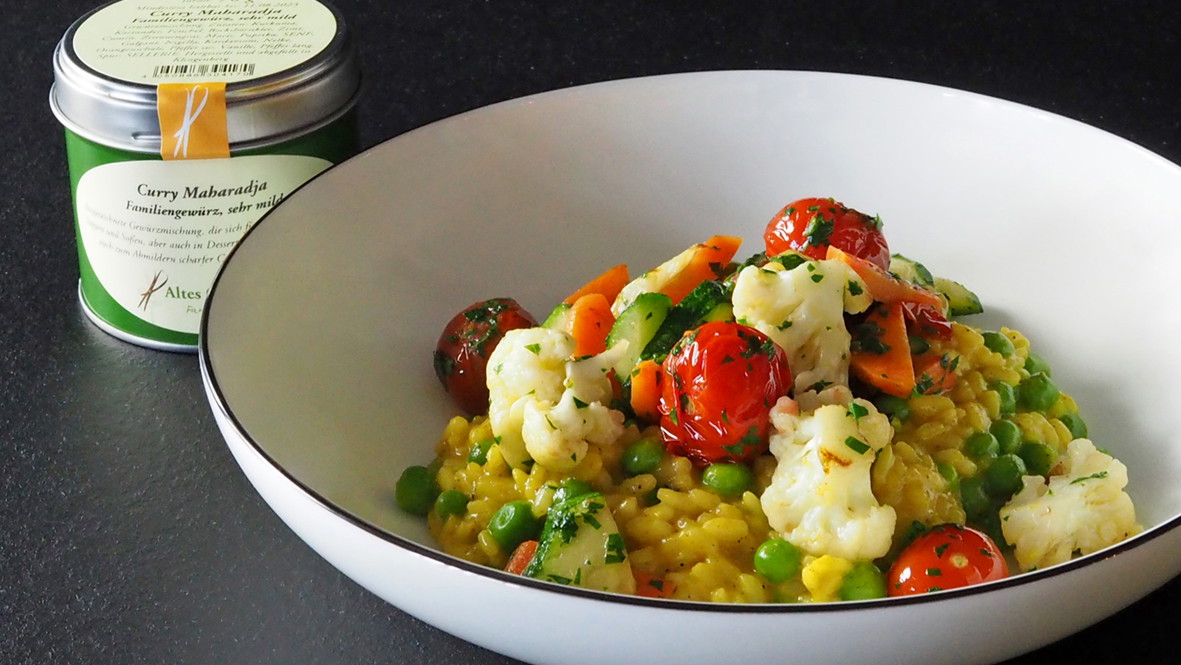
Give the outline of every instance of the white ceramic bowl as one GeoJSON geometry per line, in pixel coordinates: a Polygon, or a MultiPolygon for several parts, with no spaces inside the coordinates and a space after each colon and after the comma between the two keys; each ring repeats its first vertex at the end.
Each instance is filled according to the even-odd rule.
{"type": "Polygon", "coordinates": [[[665,76],[586,86],[511,101],[455,117],[390,140],[325,173],[286,199],[249,233],[225,264],[208,302],[201,340],[201,365],[212,408],[233,454],[263,497],[299,536],[345,574],[412,615],[491,650],[538,663],[730,662],[887,663],[985,663],[1014,656],[1079,630],[1145,595],[1181,571],[1181,449],[1171,405],[1181,404],[1179,327],[1181,168],[1123,140],[1051,114],[977,95],[898,81],[820,73],[732,72],[665,76]],[[719,606],[615,597],[526,580],[461,562],[435,551],[421,521],[398,512],[392,500],[393,483],[405,465],[425,463],[452,408],[432,373],[431,352],[443,323],[466,304],[511,295],[537,314],[603,268],[623,262],[639,271],[716,232],[744,236],[742,255],[757,250],[764,223],[787,201],[812,195],[831,196],[884,219],[891,247],[975,288],[989,310],[974,323],[990,328],[1007,323],[1026,333],[1054,368],[1057,382],[1078,399],[1095,440],[1127,464],[1144,534],[1107,551],[1001,583],[901,600],[806,606],[719,606]]]}

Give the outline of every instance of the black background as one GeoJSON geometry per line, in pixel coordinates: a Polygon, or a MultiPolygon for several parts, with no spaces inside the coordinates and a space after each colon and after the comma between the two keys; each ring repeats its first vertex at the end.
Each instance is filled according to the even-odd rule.
{"type": "MultiPolygon", "coordinates": [[[[48,107],[52,48],[73,20],[97,4],[78,0],[6,3],[0,77],[2,192],[0,203],[0,663],[499,663],[508,661],[413,620],[346,579],[296,538],[261,501],[227,453],[203,395],[195,356],[155,352],[116,341],[87,323],[76,301],[77,262],[61,132],[48,107]]],[[[356,33],[368,81],[361,109],[363,146],[479,106],[535,92],[625,77],[716,69],[800,69],[878,75],[960,88],[1038,107],[1114,132],[1176,162],[1181,161],[1181,53],[1177,42],[1181,3],[983,2],[582,2],[340,0],[338,4],[356,33]]],[[[1055,657],[1080,662],[1175,663],[1171,618],[1181,609],[1181,582],[1176,581],[1100,625],[1013,662],[1032,663],[1055,657]]],[[[1113,232],[1135,233],[1135,219],[1112,219],[1113,232]]]]}

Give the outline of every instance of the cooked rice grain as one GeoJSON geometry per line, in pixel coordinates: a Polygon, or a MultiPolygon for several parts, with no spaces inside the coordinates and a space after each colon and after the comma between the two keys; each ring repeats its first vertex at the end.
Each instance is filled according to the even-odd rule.
{"type": "MultiPolygon", "coordinates": [[[[628,444],[644,435],[659,436],[657,430],[628,429],[623,441],[608,447],[591,446],[585,458],[569,474],[552,473],[540,465],[511,470],[494,444],[483,466],[467,460],[473,446],[494,437],[485,417],[456,418],[447,423],[436,449],[439,487],[462,491],[471,498],[465,514],[441,520],[432,513],[427,523],[445,552],[480,564],[502,567],[510,554],[499,550],[486,528],[498,507],[514,499],[531,502],[535,515],[543,515],[552,503],[554,491],[565,478],[579,478],[603,493],[625,540],[632,567],[665,580],[674,587],[673,598],[717,602],[794,602],[813,598],[800,577],[775,586],[753,570],[753,553],[772,534],[757,497],[768,485],[777,462],[768,454],[752,463],[756,486],[737,499],[724,499],[701,485],[701,474],[687,458],[668,455],[654,473],[627,477],[620,469],[619,457],[628,444]]],[[[961,451],[966,438],[1002,417],[1000,395],[993,389],[998,381],[1014,386],[1029,375],[1023,367],[1030,351],[1028,339],[1007,327],[1000,331],[1013,342],[1015,352],[1006,357],[987,349],[980,331],[955,323],[951,339],[933,344],[933,351],[958,359],[956,384],[944,395],[921,395],[908,400],[909,416],[895,423],[895,437],[878,455],[872,471],[872,489],[880,502],[894,506],[897,514],[896,542],[914,521],[928,525],[964,521],[964,511],[950,477],[968,478],[978,474],[980,466],[961,451]]],[[[1073,401],[1064,394],[1048,413],[1021,413],[1010,416],[1027,440],[1044,442],[1064,450],[1071,433],[1057,417],[1078,411],[1073,401]]],[[[810,581],[823,596],[831,595],[832,576],[822,578],[835,562],[805,556],[810,581]]]]}

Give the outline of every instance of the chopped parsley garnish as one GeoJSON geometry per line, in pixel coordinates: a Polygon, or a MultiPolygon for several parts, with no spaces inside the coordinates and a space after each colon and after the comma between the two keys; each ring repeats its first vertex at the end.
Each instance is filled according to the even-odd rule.
{"type": "Polygon", "coordinates": [[[874,321],[865,321],[853,327],[850,332],[852,337],[850,347],[851,351],[859,351],[881,355],[889,351],[891,347],[882,340],[885,330],[874,321]]]}
{"type": "Polygon", "coordinates": [[[603,561],[608,564],[616,563],[620,563],[626,560],[626,548],[625,543],[621,534],[617,532],[608,535],[606,546],[606,555],[603,561]]]}
{"type": "Polygon", "coordinates": [[[583,517],[585,523],[589,525],[595,529],[602,529],[602,524],[590,513],[586,513],[583,517]]]}
{"type": "Polygon", "coordinates": [[[809,261],[806,256],[795,253],[790,252],[774,257],[772,260],[780,264],[787,271],[792,270],[809,261]]]}
{"type": "Polygon", "coordinates": [[[870,446],[859,439],[850,435],[844,440],[845,445],[859,454],[863,454],[870,450],[870,446]]]}
{"type": "Polygon", "coordinates": [[[817,211],[805,228],[804,233],[805,238],[808,244],[814,247],[822,247],[828,244],[829,239],[834,231],[835,223],[834,219],[825,219],[821,213],[817,211]]]}
{"type": "Polygon", "coordinates": [[[743,457],[747,450],[753,447],[758,447],[762,441],[756,426],[751,426],[743,437],[737,443],[726,446],[722,446],[723,450],[737,457],[743,457]]]}
{"type": "Polygon", "coordinates": [[[1076,478],[1072,480],[1070,484],[1074,484],[1084,482],[1088,480],[1099,479],[1105,479],[1108,475],[1108,471],[1101,471],[1091,475],[1083,477],[1076,478]]]}

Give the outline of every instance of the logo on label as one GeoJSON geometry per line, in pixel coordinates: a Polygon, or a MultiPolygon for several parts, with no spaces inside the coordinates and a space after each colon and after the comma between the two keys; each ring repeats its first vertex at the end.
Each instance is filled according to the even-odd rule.
{"type": "Polygon", "coordinates": [[[173,157],[187,158],[190,136],[196,120],[204,109],[209,97],[209,90],[201,85],[195,85],[187,91],[185,108],[180,127],[173,135],[177,140],[173,152],[173,157]],[[198,90],[204,93],[198,106],[194,110],[193,106],[198,90]]]}
{"type": "Polygon", "coordinates": [[[140,294],[139,308],[146,311],[152,296],[166,285],[169,280],[162,269],[157,272],[146,290],[140,294]],[[163,276],[163,281],[160,280],[163,276]]]}
{"type": "Polygon", "coordinates": [[[229,157],[229,149],[225,94],[225,82],[203,82],[199,83],[164,83],[157,86],[157,113],[161,130],[161,157],[166,160],[205,159],[229,157]]]}

